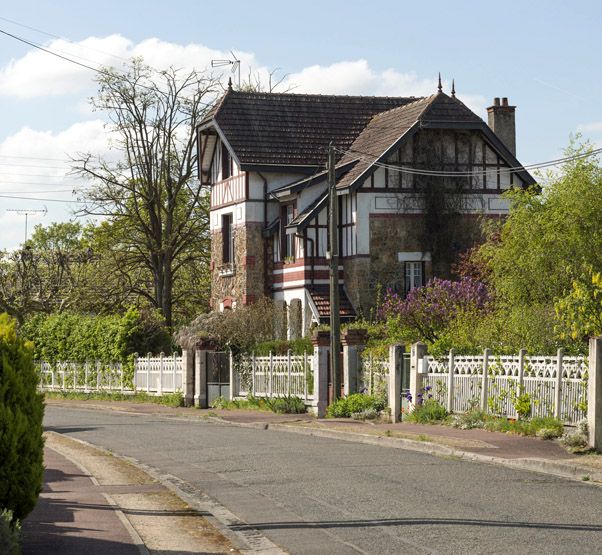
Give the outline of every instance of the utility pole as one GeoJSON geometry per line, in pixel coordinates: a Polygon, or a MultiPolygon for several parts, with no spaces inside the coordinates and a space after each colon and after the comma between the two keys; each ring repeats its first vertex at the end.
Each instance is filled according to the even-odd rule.
{"type": "Polygon", "coordinates": [[[332,142],[329,146],[328,159],[329,217],[330,267],[330,360],[331,380],[333,391],[333,402],[339,398],[341,385],[340,380],[341,373],[340,354],[340,325],[339,302],[339,254],[338,249],[339,245],[338,234],[338,198],[336,192],[335,163],[335,150],[332,142]]]}
{"type": "Polygon", "coordinates": [[[20,215],[25,215],[25,225],[24,246],[26,242],[28,235],[28,218],[30,215],[43,214],[45,215],[47,212],[47,208],[42,209],[8,209],[7,212],[14,212],[20,215]]]}

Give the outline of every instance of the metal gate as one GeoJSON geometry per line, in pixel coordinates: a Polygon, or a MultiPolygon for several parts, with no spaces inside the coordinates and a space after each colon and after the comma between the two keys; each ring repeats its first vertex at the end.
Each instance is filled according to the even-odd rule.
{"type": "Polygon", "coordinates": [[[211,407],[214,401],[219,397],[226,399],[230,399],[230,358],[228,352],[216,352],[206,351],[207,359],[207,398],[208,406],[211,407]]]}

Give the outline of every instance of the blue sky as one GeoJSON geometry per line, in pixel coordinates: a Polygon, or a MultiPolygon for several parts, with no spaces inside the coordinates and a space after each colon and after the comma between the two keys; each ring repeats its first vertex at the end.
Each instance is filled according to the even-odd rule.
{"type": "MultiPolygon", "coordinates": [[[[97,4],[70,1],[36,2],[25,0],[0,10],[0,16],[69,40],[63,41],[0,19],[0,29],[96,64],[121,63],[121,58],[140,53],[158,67],[171,63],[175,66],[204,68],[213,57],[224,57],[233,49],[243,62],[243,73],[280,68],[296,91],[353,94],[423,95],[434,92],[437,72],[441,71],[448,91],[453,76],[458,95],[483,118],[493,96],[507,96],[517,107],[517,146],[519,160],[528,163],[556,158],[568,142],[569,135],[581,130],[585,136],[602,145],[602,115],[598,100],[602,95],[602,74],[600,70],[602,2],[438,2],[361,2],[356,0],[291,3],[257,0],[253,2],[149,1],[106,1],[97,4]]],[[[25,191],[62,191],[74,184],[73,178],[63,178],[67,153],[80,149],[104,153],[106,148],[99,114],[89,111],[85,100],[94,93],[93,73],[57,60],[0,35],[0,192],[25,191]]],[[[49,213],[32,221],[45,224],[70,217],[67,205],[0,198],[0,248],[15,248],[23,235],[22,218],[6,209],[48,207],[49,213]]],[[[44,195],[49,198],[71,198],[67,192],[44,195]]]]}

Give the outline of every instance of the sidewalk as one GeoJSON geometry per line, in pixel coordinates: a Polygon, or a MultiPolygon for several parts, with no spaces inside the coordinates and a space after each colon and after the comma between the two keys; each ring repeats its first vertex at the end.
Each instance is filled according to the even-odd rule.
{"type": "Polygon", "coordinates": [[[44,487],[34,511],[23,522],[23,554],[50,554],[83,553],[90,555],[103,555],[109,553],[116,555],[137,555],[141,553],[139,546],[119,517],[115,507],[111,505],[94,484],[91,478],[66,458],[50,448],[45,448],[44,453],[45,470],[44,475],[44,487]]]}
{"type": "Polygon", "coordinates": [[[43,490],[35,508],[23,523],[23,554],[143,555],[153,553],[239,553],[235,546],[208,520],[211,516],[193,508],[164,485],[140,468],[101,449],[52,432],[46,432],[44,456],[45,469],[43,490]]]}
{"type": "Polygon", "coordinates": [[[269,412],[250,410],[197,409],[180,407],[176,408],[144,403],[101,401],[84,401],[48,399],[46,403],[101,410],[112,410],[138,414],[152,414],[200,420],[217,419],[235,425],[300,433],[374,444],[390,447],[415,450],[445,456],[450,456],[476,461],[500,464],[563,476],[575,479],[586,479],[592,482],[602,482],[602,456],[577,456],[568,452],[556,442],[542,439],[487,431],[479,429],[462,430],[446,426],[403,423],[394,424],[365,422],[346,419],[317,419],[308,414],[294,415],[280,415],[269,412]]]}

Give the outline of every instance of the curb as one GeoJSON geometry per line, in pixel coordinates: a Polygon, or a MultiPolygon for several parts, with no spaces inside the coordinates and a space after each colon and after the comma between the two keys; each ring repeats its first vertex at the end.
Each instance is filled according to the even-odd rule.
{"type": "Polygon", "coordinates": [[[318,429],[310,427],[303,428],[277,423],[243,423],[233,422],[217,417],[209,417],[213,421],[233,426],[279,431],[346,441],[399,449],[410,450],[435,456],[455,458],[461,460],[495,465],[553,475],[595,485],[602,485],[602,471],[591,468],[544,459],[533,459],[525,458],[509,459],[464,451],[427,441],[422,442],[404,438],[398,438],[332,430],[318,429]]]}
{"type": "MultiPolygon", "coordinates": [[[[287,553],[257,530],[248,527],[247,523],[241,520],[218,502],[200,490],[172,475],[164,473],[154,467],[141,462],[134,458],[121,455],[97,445],[78,438],[63,435],[57,432],[46,432],[104,453],[133,465],[149,475],[197,511],[238,549],[244,555],[286,555],[287,553]]],[[[125,528],[133,530],[136,537],[142,542],[140,537],[121,510],[116,509],[127,523],[125,528]]],[[[97,480],[79,463],[74,463],[95,481],[97,480]]],[[[150,553],[142,543],[143,548],[139,547],[142,555],[146,555],[150,553]]],[[[113,500],[103,493],[111,505],[116,506],[113,500]]]]}

